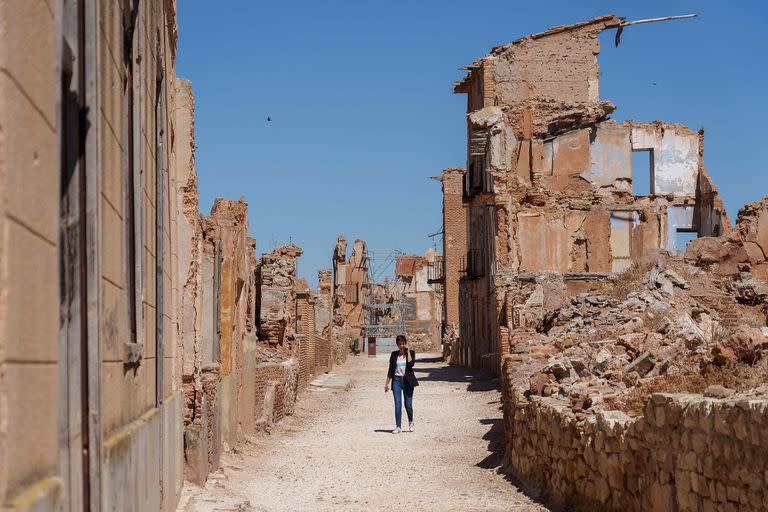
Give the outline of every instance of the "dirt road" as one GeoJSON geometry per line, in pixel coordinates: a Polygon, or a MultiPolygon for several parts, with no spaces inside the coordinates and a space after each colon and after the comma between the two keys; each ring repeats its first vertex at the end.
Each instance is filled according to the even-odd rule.
{"type": "Polygon", "coordinates": [[[376,511],[380,510],[449,511],[541,511],[547,510],[522,493],[498,471],[503,429],[495,382],[477,378],[468,371],[439,363],[437,357],[422,356],[415,369],[421,384],[416,390],[414,400],[416,432],[394,435],[390,433],[394,424],[392,394],[384,392],[386,356],[371,359],[361,356],[334,370],[335,376],[325,382],[329,387],[309,389],[302,394],[295,415],[283,421],[271,433],[252,438],[235,453],[224,454],[222,471],[214,473],[204,489],[189,485],[185,487],[179,510],[194,511],[250,510],[259,511],[376,511]]]}

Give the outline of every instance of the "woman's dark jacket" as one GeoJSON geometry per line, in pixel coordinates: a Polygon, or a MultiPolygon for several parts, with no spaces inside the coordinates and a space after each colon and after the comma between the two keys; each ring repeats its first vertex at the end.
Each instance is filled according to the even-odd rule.
{"type": "MultiPolygon", "coordinates": [[[[410,349],[411,360],[406,362],[406,374],[404,378],[405,382],[409,382],[416,383],[412,385],[418,385],[415,376],[413,368],[416,360],[414,351],[410,349]]],[[[388,377],[390,378],[394,378],[395,369],[396,369],[397,358],[400,352],[399,350],[396,350],[391,353],[389,362],[388,377]]]]}

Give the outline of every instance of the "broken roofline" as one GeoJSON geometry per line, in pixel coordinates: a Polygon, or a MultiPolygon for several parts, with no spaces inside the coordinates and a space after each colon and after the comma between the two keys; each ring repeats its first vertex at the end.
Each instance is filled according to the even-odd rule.
{"type": "Polygon", "coordinates": [[[545,31],[522,37],[506,44],[492,47],[490,53],[476,60],[472,64],[458,68],[469,71],[461,80],[454,82],[454,93],[468,93],[467,87],[474,71],[480,68],[482,60],[491,55],[496,55],[513,46],[526,42],[540,39],[565,32],[582,29],[589,26],[603,24],[593,32],[598,33],[604,30],[615,28],[619,30],[616,40],[616,45],[618,45],[620,34],[623,27],[637,24],[696,17],[696,14],[670,16],[625,22],[625,18],[612,14],[606,14],[594,18],[568,25],[555,26],[545,31]]]}
{"type": "Polygon", "coordinates": [[[564,32],[581,29],[594,25],[602,24],[603,26],[597,29],[596,32],[611,28],[615,28],[621,25],[625,19],[624,17],[619,17],[613,14],[607,14],[569,25],[563,25],[554,27],[542,32],[525,36],[503,45],[499,45],[492,47],[490,53],[476,60],[472,64],[459,68],[469,71],[460,81],[454,82],[454,93],[464,93],[468,92],[466,88],[474,70],[479,69],[482,61],[489,55],[497,55],[506,49],[519,44],[533,40],[537,40],[564,32]]]}

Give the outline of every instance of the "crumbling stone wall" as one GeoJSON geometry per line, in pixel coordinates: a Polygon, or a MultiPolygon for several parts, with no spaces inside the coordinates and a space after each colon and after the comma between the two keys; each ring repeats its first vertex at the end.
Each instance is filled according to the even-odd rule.
{"type": "Polygon", "coordinates": [[[688,244],[685,255],[686,260],[708,269],[720,275],[734,275],[740,272],[748,272],[756,278],[764,283],[768,282],[768,195],[760,201],[756,201],[748,204],[739,210],[736,223],[736,228],[721,237],[706,237],[693,240],[688,244]]]}
{"type": "MultiPolygon", "coordinates": [[[[434,266],[439,256],[434,250],[430,249],[425,256],[415,255],[401,255],[396,258],[396,280],[394,285],[402,288],[397,292],[404,306],[402,320],[410,343],[415,350],[423,352],[438,350],[441,343],[441,335],[443,304],[443,296],[441,283],[431,283],[429,279],[429,269],[434,266]]],[[[384,321],[389,323],[395,320],[384,321]]],[[[390,289],[390,294],[395,293],[390,289]]]]}
{"type": "Polygon", "coordinates": [[[333,274],[331,269],[321,269],[318,273],[318,282],[315,307],[315,329],[317,334],[325,337],[329,337],[333,312],[333,274]]]}
{"type": "Polygon", "coordinates": [[[209,217],[203,218],[204,240],[204,262],[212,267],[212,280],[205,279],[205,286],[214,286],[210,293],[213,304],[204,300],[207,318],[209,311],[213,316],[212,325],[204,330],[203,353],[211,353],[212,363],[220,365],[221,384],[216,399],[221,405],[220,418],[221,440],[231,445],[254,429],[252,406],[254,379],[253,353],[256,342],[252,335],[253,321],[249,317],[249,298],[256,293],[249,289],[254,271],[251,267],[255,249],[252,239],[248,234],[247,205],[242,198],[238,201],[216,198],[209,217]]]}
{"type": "Polygon", "coordinates": [[[363,348],[363,327],[365,320],[363,306],[365,290],[364,286],[368,279],[365,241],[356,240],[350,258],[347,258],[347,242],[343,236],[339,235],[333,255],[333,270],[332,323],[330,331],[330,339],[333,346],[335,364],[342,364],[346,359],[350,346],[354,340],[358,341],[360,347],[363,348]]]}
{"type": "Polygon", "coordinates": [[[554,398],[529,395],[521,388],[514,385],[513,369],[517,363],[510,357],[505,360],[503,373],[504,415],[506,450],[504,461],[506,468],[525,483],[543,489],[555,502],[572,510],[662,510],[673,511],[716,510],[764,510],[768,505],[768,483],[764,470],[768,462],[768,391],[725,399],[706,398],[700,395],[672,394],[654,394],[648,402],[644,416],[632,418],[618,411],[603,411],[586,419],[576,417],[568,403],[554,398]]]}
{"type": "Polygon", "coordinates": [[[684,248],[677,246],[678,233],[694,232],[701,236],[725,234],[730,226],[722,202],[703,165],[703,132],[694,132],[680,124],[627,122],[619,123],[607,119],[616,107],[599,97],[598,34],[605,29],[618,27],[624,18],[608,15],[567,26],[558,27],[497,47],[470,66],[464,79],[455,84],[455,92],[468,94],[468,158],[463,190],[467,216],[467,255],[459,292],[461,324],[469,326],[459,339],[456,361],[498,372],[505,349],[503,326],[497,321],[504,316],[505,289],[497,277],[502,272],[618,272],[662,252],[676,253],[684,248]],[[632,152],[644,152],[650,155],[648,169],[632,169],[632,152]],[[648,184],[648,192],[641,190],[640,183],[648,184]]]}
{"type": "Polygon", "coordinates": [[[179,169],[176,193],[180,211],[176,224],[178,244],[178,270],[182,280],[177,324],[178,362],[181,371],[183,398],[185,479],[202,485],[210,473],[218,469],[220,440],[219,415],[220,370],[217,357],[213,358],[213,342],[210,331],[212,327],[212,294],[218,293],[213,282],[213,249],[210,240],[204,240],[201,216],[199,212],[197,174],[195,163],[194,117],[194,97],[189,80],[176,79],[176,126],[180,142],[176,154],[179,169]]]}
{"type": "Polygon", "coordinates": [[[296,273],[296,258],[302,254],[302,250],[294,244],[279,247],[272,252],[263,255],[261,260],[260,275],[261,294],[259,336],[273,347],[281,347],[291,354],[297,348],[294,344],[295,328],[296,295],[295,289],[296,273]]]}

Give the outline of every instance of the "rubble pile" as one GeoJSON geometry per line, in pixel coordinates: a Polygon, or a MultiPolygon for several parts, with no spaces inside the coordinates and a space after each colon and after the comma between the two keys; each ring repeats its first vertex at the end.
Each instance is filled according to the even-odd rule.
{"type": "MultiPolygon", "coordinates": [[[[715,374],[723,376],[741,370],[739,366],[757,366],[764,371],[768,357],[768,334],[765,283],[757,280],[747,271],[741,272],[733,279],[716,279],[704,270],[670,258],[660,260],[643,273],[634,268],[599,289],[566,298],[556,307],[543,311],[533,329],[512,332],[510,352],[516,364],[513,375],[518,386],[527,387],[529,394],[555,397],[570,402],[575,413],[592,414],[598,410],[619,408],[638,385],[665,392],[665,382],[678,384],[688,374],[715,374]],[[616,292],[621,289],[631,289],[627,294],[616,292]]],[[[539,276],[539,282],[553,277],[539,276]]]]}

